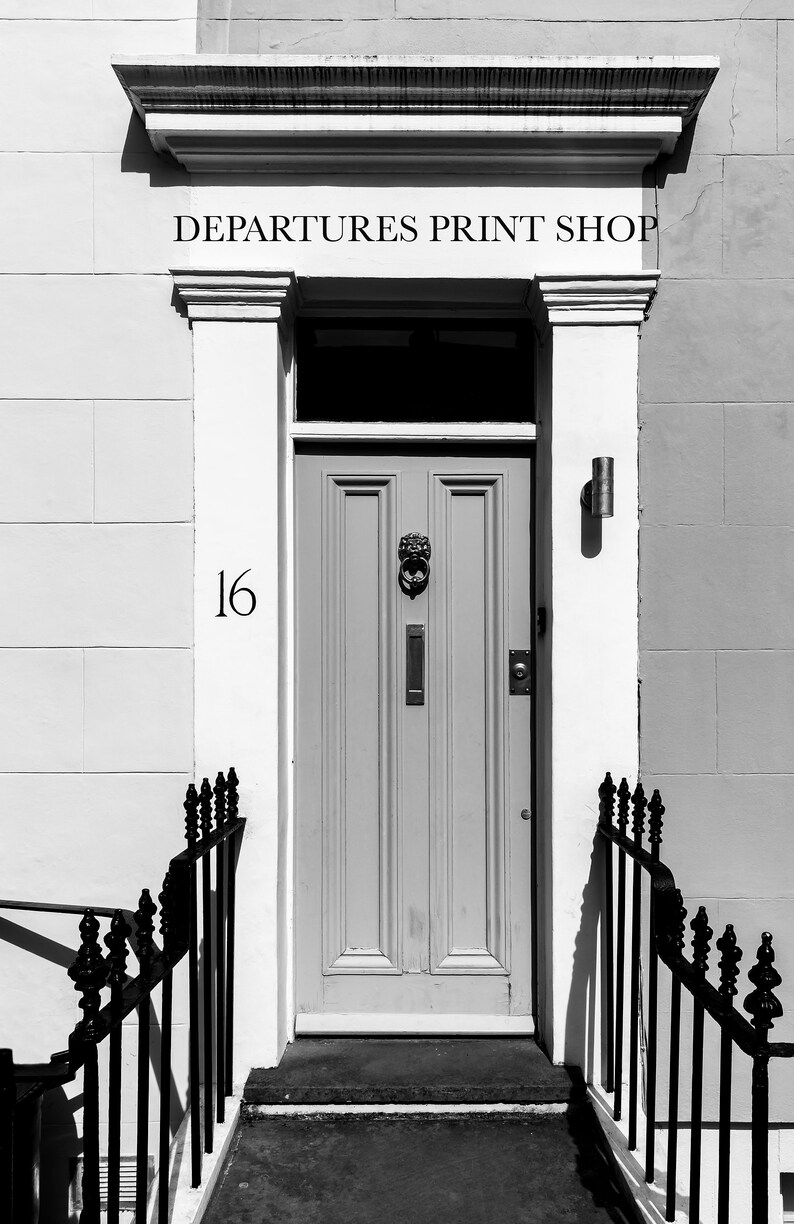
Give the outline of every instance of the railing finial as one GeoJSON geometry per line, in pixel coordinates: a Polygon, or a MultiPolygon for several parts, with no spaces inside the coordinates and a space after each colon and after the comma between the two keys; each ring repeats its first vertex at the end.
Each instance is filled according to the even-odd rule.
{"type": "Polygon", "coordinates": [[[720,971],[720,980],[719,993],[723,998],[727,1007],[733,1007],[732,999],[738,992],[736,984],[739,972],[738,965],[743,956],[742,950],[738,945],[733,924],[727,924],[724,933],[716,942],[716,947],[721,953],[721,957],[718,963],[720,971]]]}
{"type": "Polygon", "coordinates": [[[162,937],[163,949],[164,953],[170,953],[178,941],[179,917],[177,907],[177,890],[171,872],[167,871],[163,880],[162,890],[157,897],[160,903],[160,932],[162,937]]]}
{"type": "Polygon", "coordinates": [[[68,969],[68,975],[75,984],[75,989],[83,994],[78,1006],[83,1012],[83,1019],[78,1027],[81,1031],[82,1035],[90,1040],[96,1038],[96,1023],[101,1003],[101,989],[105,984],[107,976],[107,962],[102,953],[98,937],[100,927],[93,910],[87,908],[79,925],[81,944],[75,959],[68,969]]]}
{"type": "Polygon", "coordinates": [[[108,934],[104,937],[104,942],[108,950],[107,962],[109,967],[108,984],[113,988],[118,988],[124,985],[127,974],[126,969],[128,953],[128,946],[127,942],[131,929],[121,910],[117,909],[114,913],[108,934]]]}
{"type": "Polygon", "coordinates": [[[632,827],[635,843],[641,844],[644,828],[645,816],[645,812],[647,805],[644,789],[641,782],[638,782],[632,797],[632,810],[633,814],[632,827]]]}
{"type": "Polygon", "coordinates": [[[239,780],[233,765],[228,769],[227,780],[227,818],[230,824],[238,819],[238,815],[239,797],[238,792],[239,780]]]}
{"type": "Polygon", "coordinates": [[[686,919],[688,912],[684,905],[683,897],[680,889],[676,888],[674,893],[675,903],[675,914],[673,926],[672,943],[675,951],[680,955],[682,955],[685,943],[686,919]]]}
{"type": "Polygon", "coordinates": [[[153,943],[154,927],[153,918],[157,911],[157,907],[152,900],[148,889],[143,889],[140,895],[139,904],[134,916],[136,925],[136,949],[138,958],[140,962],[142,975],[146,974],[149,969],[154,950],[153,943]]]}
{"type": "Polygon", "coordinates": [[[206,776],[201,783],[199,799],[201,838],[203,839],[209,836],[212,831],[212,805],[213,793],[208,779],[206,776]]]}
{"type": "Polygon", "coordinates": [[[630,795],[630,789],[628,785],[627,779],[623,777],[617,789],[618,809],[617,822],[620,834],[625,836],[628,827],[630,795]]]}
{"type": "Polygon", "coordinates": [[[658,789],[654,789],[653,793],[648,805],[648,810],[649,818],[648,822],[649,828],[649,841],[652,847],[658,847],[662,841],[662,835],[663,823],[662,819],[665,809],[658,789]]]}
{"type": "Polygon", "coordinates": [[[614,798],[617,789],[612,779],[611,773],[607,772],[602,783],[598,788],[599,802],[599,817],[600,823],[607,826],[611,826],[613,821],[614,805],[614,798]]]}
{"type": "Polygon", "coordinates": [[[222,772],[218,772],[213,789],[213,793],[215,798],[215,819],[216,829],[220,829],[224,824],[226,817],[226,791],[227,787],[226,780],[222,772]]]}
{"type": "Polygon", "coordinates": [[[194,784],[190,783],[187,788],[185,800],[183,804],[186,813],[185,826],[185,831],[188,847],[193,847],[198,839],[198,795],[194,784]]]}
{"type": "Polygon", "coordinates": [[[708,959],[710,948],[710,941],[713,935],[713,931],[709,925],[707,912],[704,906],[700,906],[690,925],[693,932],[692,946],[693,952],[693,967],[700,978],[704,980],[708,969],[708,959]]]}
{"type": "Polygon", "coordinates": [[[752,1017],[751,1022],[762,1040],[766,1042],[768,1030],[774,1027],[774,1020],[783,1016],[783,1006],[773,992],[782,982],[782,978],[774,967],[775,955],[772,945],[772,935],[768,932],[763,932],[756,956],[756,964],[748,971],[748,977],[756,988],[744,999],[744,1008],[752,1017]]]}

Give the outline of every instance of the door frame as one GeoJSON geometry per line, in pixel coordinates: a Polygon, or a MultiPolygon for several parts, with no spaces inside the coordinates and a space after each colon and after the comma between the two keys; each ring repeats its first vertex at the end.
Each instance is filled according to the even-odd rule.
{"type": "MultiPolygon", "coordinates": [[[[250,820],[238,876],[238,990],[235,1037],[239,1066],[273,1065],[294,1033],[293,840],[294,670],[292,527],[293,386],[292,321],[296,309],[394,312],[401,302],[411,301],[405,312],[529,313],[537,332],[536,401],[538,413],[534,567],[537,605],[546,609],[546,632],[536,636],[537,954],[539,1035],[555,1061],[590,1066],[585,1048],[587,983],[581,976],[595,954],[599,892],[591,885],[596,786],[607,768],[637,775],[637,586],[638,554],[637,384],[639,331],[656,290],[657,271],[538,275],[532,280],[396,280],[310,277],[299,282],[292,271],[190,269],[173,273],[177,294],[193,327],[194,359],[196,537],[195,562],[195,727],[197,772],[211,772],[219,759],[234,763],[242,780],[241,805],[250,820]],[[591,458],[602,453],[615,457],[616,515],[604,528],[601,551],[584,555],[579,492],[590,474],[591,458]],[[218,570],[243,571],[269,579],[259,590],[256,617],[216,620],[218,570]]],[[[439,436],[465,438],[445,428],[439,436]]]]}

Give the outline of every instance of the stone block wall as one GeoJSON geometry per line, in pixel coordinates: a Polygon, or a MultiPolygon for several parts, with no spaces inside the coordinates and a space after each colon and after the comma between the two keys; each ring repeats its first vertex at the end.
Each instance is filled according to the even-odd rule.
{"type": "MultiPolygon", "coordinates": [[[[8,844],[0,874],[0,897],[135,907],[141,886],[158,892],[168,857],[182,849],[182,797],[193,772],[192,687],[193,452],[191,338],[187,324],[170,305],[169,255],[157,238],[170,235],[172,214],[184,210],[187,179],[155,157],[110,66],[111,53],[189,53],[196,49],[196,0],[0,0],[0,264],[3,292],[0,296],[0,573],[0,807],[8,844]]],[[[11,1004],[3,1009],[3,1039],[20,1059],[43,1059],[63,1045],[75,1017],[75,995],[62,967],[77,939],[75,919],[4,915],[3,971],[11,1004]]]]}

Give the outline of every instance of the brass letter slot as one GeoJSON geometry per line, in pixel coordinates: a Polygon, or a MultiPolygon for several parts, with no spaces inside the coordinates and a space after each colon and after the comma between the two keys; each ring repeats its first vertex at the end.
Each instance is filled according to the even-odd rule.
{"type": "Polygon", "coordinates": [[[406,705],[424,705],[424,624],[407,624],[406,629],[406,705]]]}

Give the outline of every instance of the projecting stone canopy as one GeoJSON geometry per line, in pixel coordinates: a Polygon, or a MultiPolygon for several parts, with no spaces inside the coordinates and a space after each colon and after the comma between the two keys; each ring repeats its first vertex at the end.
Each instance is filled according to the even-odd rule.
{"type": "Polygon", "coordinates": [[[316,173],[517,173],[546,168],[597,172],[640,169],[663,152],[671,152],[684,125],[696,114],[719,68],[716,57],[504,57],[220,56],[118,57],[113,66],[154,147],[195,172],[316,173]]]}

